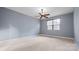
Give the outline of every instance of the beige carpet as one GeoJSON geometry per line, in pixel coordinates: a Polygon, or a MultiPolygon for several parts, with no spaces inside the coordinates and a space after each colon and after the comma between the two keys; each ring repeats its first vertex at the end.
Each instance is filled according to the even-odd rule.
{"type": "Polygon", "coordinates": [[[73,51],[77,50],[75,46],[74,41],[69,39],[65,39],[53,38],[46,37],[40,36],[36,36],[38,37],[25,37],[16,39],[12,39],[8,40],[0,41],[0,50],[3,51],[73,51]]]}

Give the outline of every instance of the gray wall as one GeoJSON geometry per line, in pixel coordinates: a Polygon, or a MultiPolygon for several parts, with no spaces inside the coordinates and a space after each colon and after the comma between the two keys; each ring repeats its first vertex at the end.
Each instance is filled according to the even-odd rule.
{"type": "Polygon", "coordinates": [[[47,35],[57,36],[70,37],[74,37],[74,32],[73,28],[74,30],[73,25],[73,13],[69,13],[69,14],[62,15],[60,16],[56,16],[52,18],[55,19],[60,18],[61,19],[60,24],[60,30],[59,31],[53,30],[47,30],[47,27],[46,22],[48,21],[45,20],[41,21],[41,26],[40,24],[41,30],[41,34],[46,34],[44,35],[48,34],[47,35]]]}
{"type": "Polygon", "coordinates": [[[74,28],[75,40],[77,44],[78,49],[79,47],[79,8],[75,8],[74,11],[74,28]]]}
{"type": "Polygon", "coordinates": [[[17,12],[4,8],[0,8],[0,40],[5,39],[10,39],[18,37],[27,36],[29,36],[38,35],[40,26],[40,24],[39,20],[33,18],[29,16],[21,14],[17,12]]]}

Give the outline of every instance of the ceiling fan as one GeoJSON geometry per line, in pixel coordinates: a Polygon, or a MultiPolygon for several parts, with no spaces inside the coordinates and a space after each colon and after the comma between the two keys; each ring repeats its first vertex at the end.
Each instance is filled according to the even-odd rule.
{"type": "Polygon", "coordinates": [[[47,17],[51,14],[45,12],[42,8],[40,13],[37,13],[40,15],[40,19],[45,18],[49,18],[47,17]]]}

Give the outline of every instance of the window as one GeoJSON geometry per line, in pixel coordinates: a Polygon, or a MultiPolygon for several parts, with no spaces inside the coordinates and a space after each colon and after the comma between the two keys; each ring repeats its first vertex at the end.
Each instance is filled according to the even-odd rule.
{"type": "Polygon", "coordinates": [[[53,29],[56,30],[60,30],[60,19],[57,19],[53,20],[53,29]]]}
{"type": "Polygon", "coordinates": [[[60,19],[54,19],[56,20],[51,20],[47,21],[47,29],[49,30],[53,30],[51,29],[56,30],[60,30],[60,19]]]}
{"type": "Polygon", "coordinates": [[[48,21],[47,22],[47,28],[48,30],[52,30],[52,26],[53,24],[52,20],[48,21]]]}

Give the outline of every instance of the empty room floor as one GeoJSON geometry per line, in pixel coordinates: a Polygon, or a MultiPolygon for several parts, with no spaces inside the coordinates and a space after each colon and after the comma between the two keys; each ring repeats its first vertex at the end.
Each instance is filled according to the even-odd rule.
{"type": "Polygon", "coordinates": [[[0,42],[0,51],[75,51],[76,50],[75,45],[73,40],[67,39],[53,38],[41,36],[36,36],[38,37],[26,37],[20,38],[12,39],[1,41],[0,42]]]}

